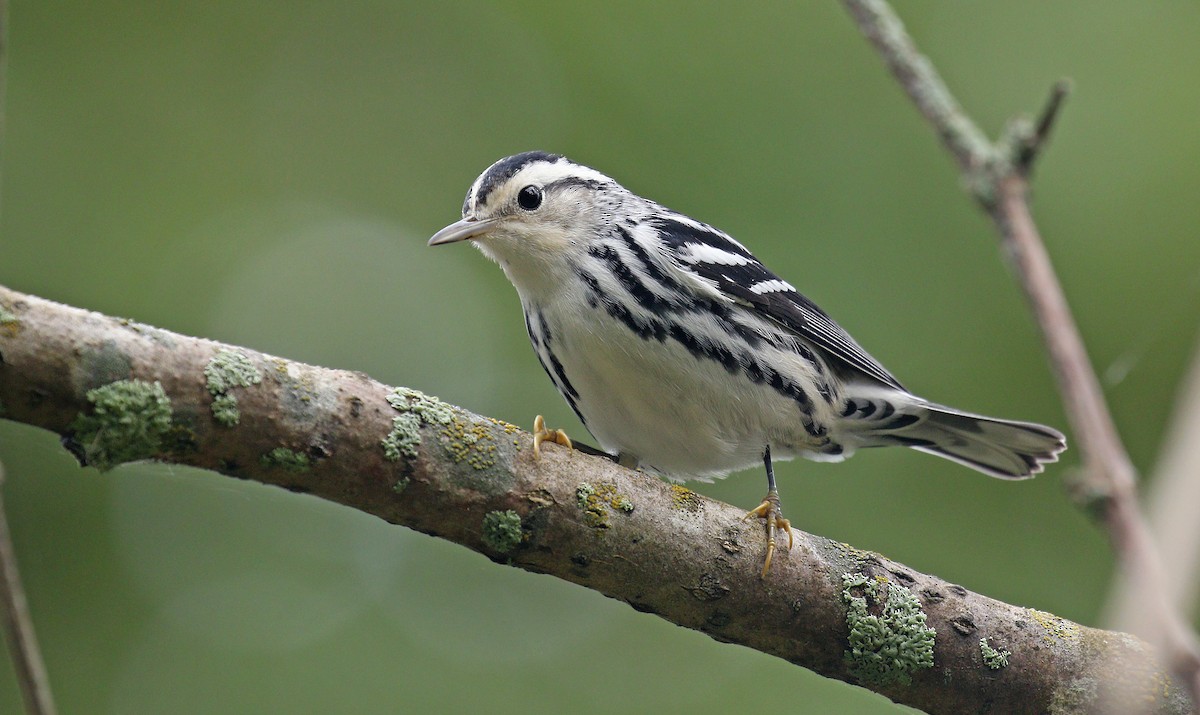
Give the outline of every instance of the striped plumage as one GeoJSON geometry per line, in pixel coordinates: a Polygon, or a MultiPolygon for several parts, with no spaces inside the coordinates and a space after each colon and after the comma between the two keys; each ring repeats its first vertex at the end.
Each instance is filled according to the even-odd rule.
{"type": "Polygon", "coordinates": [[[472,185],[463,207],[463,219],[435,234],[430,245],[468,239],[501,266],[519,293],[532,346],[551,380],[602,447],[628,464],[636,464],[675,479],[710,479],[760,462],[801,456],[822,460],[842,460],[860,447],[907,446],[951,459],[998,478],[1030,477],[1066,447],[1062,434],[1046,426],[985,417],[930,403],[910,393],[821,309],[761,264],[745,247],[723,232],[633,194],[603,174],[553,154],[530,152],[503,159],[487,169],[472,185]]]}

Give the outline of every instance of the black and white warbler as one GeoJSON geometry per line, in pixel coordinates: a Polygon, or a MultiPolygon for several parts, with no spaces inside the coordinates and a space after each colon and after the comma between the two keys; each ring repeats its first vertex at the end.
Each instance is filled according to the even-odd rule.
{"type": "MultiPolygon", "coordinates": [[[[478,177],[466,195],[461,219],[433,235],[430,246],[469,240],[500,266],[518,291],[535,353],[552,382],[602,447],[625,466],[638,466],[674,479],[711,479],[760,462],[766,465],[769,493],[761,505],[746,515],[764,519],[769,540],[763,575],[769,570],[777,528],[792,532],[781,513],[771,461],[797,457],[838,462],[862,447],[904,446],[944,457],[998,478],[1029,478],[1066,448],[1063,434],[1046,426],[975,415],[932,403],[910,393],[823,310],[763,266],[746,248],[725,233],[630,192],[602,173],[548,152],[528,152],[499,160],[478,177]]],[[[561,432],[548,432],[538,419],[534,446],[544,438],[569,443],[561,432]]]]}

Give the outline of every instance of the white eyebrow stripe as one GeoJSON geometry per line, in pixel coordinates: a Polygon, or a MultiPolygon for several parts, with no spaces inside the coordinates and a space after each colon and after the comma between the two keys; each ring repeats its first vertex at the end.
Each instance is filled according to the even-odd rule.
{"type": "Polygon", "coordinates": [[[548,184],[558,180],[571,178],[594,181],[600,183],[616,184],[611,178],[592,168],[572,163],[564,159],[552,163],[544,161],[535,162],[523,168],[510,180],[515,182],[548,184]]]}

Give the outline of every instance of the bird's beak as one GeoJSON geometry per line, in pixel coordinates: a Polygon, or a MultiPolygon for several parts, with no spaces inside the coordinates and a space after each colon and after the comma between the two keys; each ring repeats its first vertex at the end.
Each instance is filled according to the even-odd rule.
{"type": "Polygon", "coordinates": [[[441,229],[427,242],[430,247],[475,238],[489,232],[499,220],[495,218],[479,220],[472,218],[464,218],[441,229]]]}

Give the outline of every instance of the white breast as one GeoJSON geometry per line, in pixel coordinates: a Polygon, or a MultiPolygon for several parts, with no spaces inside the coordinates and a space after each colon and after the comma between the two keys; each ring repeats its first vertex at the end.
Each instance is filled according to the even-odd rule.
{"type": "MultiPolygon", "coordinates": [[[[606,451],[636,456],[643,466],[672,477],[709,479],[761,463],[763,449],[769,442],[775,459],[788,459],[801,454],[828,459],[846,456],[810,454],[822,442],[803,427],[831,423],[830,407],[810,387],[808,408],[764,381],[756,384],[739,369],[735,375],[728,370],[729,360],[695,355],[697,341],[705,345],[732,344],[714,316],[702,313],[662,318],[661,326],[674,323],[677,337],[639,337],[626,323],[598,304],[584,311],[564,309],[564,301],[587,301],[571,296],[546,305],[525,304],[538,355],[559,388],[584,419],[586,426],[606,451]]],[[[815,385],[814,369],[795,352],[762,345],[756,355],[796,386],[815,385]]],[[[634,313],[635,318],[649,320],[655,316],[634,313]]]]}

